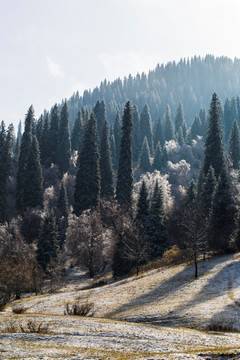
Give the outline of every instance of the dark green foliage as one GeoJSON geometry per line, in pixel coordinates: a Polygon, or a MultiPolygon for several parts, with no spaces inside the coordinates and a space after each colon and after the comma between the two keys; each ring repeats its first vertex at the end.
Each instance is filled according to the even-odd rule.
{"type": "Polygon", "coordinates": [[[60,116],[57,104],[56,103],[51,111],[50,121],[49,138],[50,144],[49,142],[50,148],[50,163],[56,164],[57,162],[57,150],[58,146],[59,132],[60,116]]]}
{"type": "Polygon", "coordinates": [[[169,105],[167,105],[164,115],[164,135],[165,141],[169,141],[175,138],[174,132],[175,134],[173,123],[171,119],[171,111],[169,105]]]}
{"type": "Polygon", "coordinates": [[[195,180],[191,180],[189,185],[187,189],[185,200],[185,204],[188,205],[192,203],[194,203],[192,202],[196,199],[197,193],[197,187],[195,182],[193,181],[195,180]]]}
{"type": "Polygon", "coordinates": [[[158,185],[158,181],[156,181],[152,201],[151,203],[149,216],[148,218],[149,222],[148,235],[149,233],[150,249],[151,259],[154,259],[162,255],[166,249],[167,245],[167,232],[165,218],[163,198],[163,194],[162,187],[158,185]]]}
{"type": "Polygon", "coordinates": [[[106,109],[105,102],[103,101],[97,101],[97,102],[93,110],[94,113],[96,117],[97,121],[97,130],[99,142],[99,144],[101,143],[101,139],[103,126],[106,120],[106,109]]]}
{"type": "Polygon", "coordinates": [[[31,149],[30,150],[28,160],[26,165],[25,182],[25,188],[24,199],[25,207],[32,207],[43,206],[43,190],[42,183],[43,185],[42,169],[40,161],[40,156],[38,142],[35,134],[32,139],[31,149]]]}
{"type": "Polygon", "coordinates": [[[182,127],[180,127],[176,136],[177,141],[181,147],[183,145],[185,141],[184,140],[183,134],[182,127]]]}
{"type": "Polygon", "coordinates": [[[59,129],[58,138],[57,159],[57,164],[59,168],[60,175],[63,176],[64,173],[68,172],[70,166],[71,150],[70,134],[69,125],[69,113],[67,103],[65,102],[62,108],[61,112],[59,129]]]}
{"type": "Polygon", "coordinates": [[[233,124],[229,140],[228,153],[234,169],[239,169],[240,161],[240,141],[239,128],[237,124],[236,119],[233,124]]]}
{"type": "Polygon", "coordinates": [[[240,215],[238,214],[236,221],[235,228],[235,232],[233,236],[233,244],[236,250],[239,251],[240,251],[240,215]]]}
{"type": "Polygon", "coordinates": [[[52,140],[50,137],[50,130],[49,117],[48,113],[47,113],[44,118],[43,123],[42,135],[40,139],[39,146],[40,152],[40,156],[42,165],[49,166],[51,165],[50,158],[51,160],[52,140]]]}
{"type": "Polygon", "coordinates": [[[167,151],[165,145],[162,149],[162,166],[165,167],[167,166],[168,156],[167,151]]]}
{"type": "Polygon", "coordinates": [[[58,232],[55,217],[53,211],[46,214],[43,222],[39,238],[37,244],[37,259],[43,270],[46,271],[47,267],[51,260],[58,261],[59,253],[58,232]]]}
{"type": "Polygon", "coordinates": [[[99,153],[98,148],[97,125],[95,114],[91,114],[90,120],[88,121],[83,139],[83,142],[78,157],[78,165],[76,177],[75,191],[74,195],[75,203],[74,209],[75,213],[79,216],[84,210],[97,207],[99,203],[100,191],[100,176],[99,153]]]}
{"type": "Polygon", "coordinates": [[[185,120],[184,121],[182,127],[182,132],[184,140],[186,140],[187,134],[187,126],[185,120]]]}
{"type": "Polygon", "coordinates": [[[149,206],[148,193],[145,181],[143,179],[141,186],[138,198],[137,207],[136,220],[137,222],[142,224],[145,228],[146,226],[147,228],[148,224],[149,206]]]}
{"type": "Polygon", "coordinates": [[[234,230],[235,217],[236,213],[236,209],[231,191],[230,181],[226,170],[223,167],[221,175],[215,189],[213,197],[211,210],[209,218],[209,228],[208,233],[209,247],[214,250],[221,251],[227,251],[230,247],[230,239],[232,234],[234,230]]]}
{"type": "Polygon", "coordinates": [[[152,122],[150,114],[148,105],[144,105],[144,106],[140,115],[140,122],[141,140],[141,144],[142,146],[145,137],[146,137],[148,142],[150,153],[151,155],[153,152],[153,141],[152,126],[152,122]]]}
{"type": "Polygon", "coordinates": [[[57,203],[57,213],[59,218],[63,217],[67,218],[68,217],[69,209],[69,205],[67,193],[66,188],[64,182],[62,182],[58,198],[57,203]]]}
{"type": "Polygon", "coordinates": [[[164,144],[164,136],[163,132],[162,125],[160,117],[158,117],[154,123],[153,128],[153,138],[154,150],[155,150],[159,142],[162,147],[164,144]]]}
{"type": "Polygon", "coordinates": [[[37,121],[35,134],[37,138],[39,145],[40,148],[40,145],[42,137],[43,128],[44,124],[44,120],[43,115],[41,115],[38,121],[37,121]]]}
{"type": "Polygon", "coordinates": [[[73,126],[71,137],[71,149],[73,150],[77,150],[79,149],[80,141],[82,133],[82,116],[81,111],[79,111],[76,119],[73,126]]]}
{"type": "Polygon", "coordinates": [[[17,137],[14,150],[14,154],[17,160],[18,160],[19,155],[20,153],[20,149],[22,134],[21,119],[18,125],[18,128],[17,137]]]}
{"type": "Polygon", "coordinates": [[[139,158],[139,156],[141,148],[141,141],[140,122],[140,118],[137,106],[135,104],[133,107],[133,161],[137,161],[139,158]]]}
{"type": "Polygon", "coordinates": [[[147,137],[145,137],[143,142],[140,154],[139,161],[139,165],[140,169],[145,172],[150,171],[151,166],[150,157],[150,151],[149,149],[147,137]]]}
{"type": "Polygon", "coordinates": [[[133,127],[132,118],[132,108],[129,100],[125,105],[122,123],[122,134],[121,138],[120,151],[118,171],[116,191],[116,197],[119,204],[127,204],[132,205],[133,178],[132,157],[132,131],[133,127]]]}
{"type": "Polygon", "coordinates": [[[213,196],[217,181],[215,176],[213,167],[211,165],[210,167],[207,175],[205,178],[204,182],[203,182],[200,194],[201,210],[203,216],[206,220],[209,216],[211,208],[213,196]]]}
{"type": "Polygon", "coordinates": [[[159,141],[157,145],[158,146],[156,146],[154,158],[152,166],[152,169],[155,170],[161,171],[161,170],[163,166],[163,161],[162,156],[163,158],[162,149],[159,141]]]}
{"type": "Polygon", "coordinates": [[[190,130],[191,138],[192,139],[196,139],[198,135],[203,135],[203,126],[201,122],[201,120],[199,116],[195,116],[195,117],[190,130]]]}
{"type": "Polygon", "coordinates": [[[118,164],[120,151],[121,133],[121,120],[119,114],[119,112],[117,112],[117,113],[114,124],[113,130],[115,142],[116,150],[116,158],[118,164]]]}
{"type": "Polygon", "coordinates": [[[209,124],[205,144],[203,166],[203,172],[204,178],[207,174],[211,165],[214,170],[216,178],[220,175],[222,170],[224,166],[223,145],[222,140],[222,133],[220,111],[220,105],[216,92],[212,96],[209,113],[209,124]]]}
{"type": "Polygon", "coordinates": [[[176,111],[174,126],[175,124],[175,134],[178,135],[180,127],[182,127],[184,122],[184,116],[183,107],[181,102],[180,101],[176,111]]]}
{"type": "Polygon", "coordinates": [[[111,158],[112,164],[114,170],[117,170],[118,163],[117,159],[116,148],[115,138],[113,134],[110,137],[111,154],[111,158]]]}
{"type": "Polygon", "coordinates": [[[101,138],[100,153],[100,164],[101,186],[101,196],[104,197],[108,198],[113,196],[114,194],[113,177],[113,171],[112,167],[111,154],[109,136],[109,126],[107,121],[106,119],[103,125],[101,138]]]}
{"type": "Polygon", "coordinates": [[[20,213],[23,213],[26,208],[25,201],[25,195],[26,187],[25,183],[26,177],[26,168],[28,160],[31,147],[32,139],[32,130],[34,119],[34,110],[32,106],[28,110],[25,121],[25,129],[22,137],[20,149],[20,153],[18,161],[17,179],[16,190],[17,194],[16,195],[16,204],[18,209],[20,213]]]}

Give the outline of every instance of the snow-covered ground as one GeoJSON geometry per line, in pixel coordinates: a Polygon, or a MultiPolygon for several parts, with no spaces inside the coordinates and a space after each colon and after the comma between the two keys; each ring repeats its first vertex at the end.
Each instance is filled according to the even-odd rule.
{"type": "Polygon", "coordinates": [[[240,257],[236,255],[230,255],[212,259],[200,264],[200,276],[198,280],[193,279],[193,265],[183,265],[150,271],[137,277],[133,277],[98,288],[87,290],[78,290],[84,284],[82,280],[55,294],[43,295],[21,300],[20,303],[26,307],[27,311],[21,315],[14,315],[10,307],[0,314],[0,359],[120,359],[220,359],[210,354],[230,354],[220,358],[229,360],[234,353],[235,359],[240,359],[240,332],[224,333],[215,333],[206,331],[209,324],[215,326],[222,325],[240,331],[240,257]],[[66,303],[73,303],[86,299],[94,304],[94,318],[63,315],[66,303]],[[48,332],[44,334],[31,334],[21,333],[19,329],[16,333],[7,333],[6,329],[13,318],[16,324],[26,324],[29,320],[48,326],[48,332]]]}

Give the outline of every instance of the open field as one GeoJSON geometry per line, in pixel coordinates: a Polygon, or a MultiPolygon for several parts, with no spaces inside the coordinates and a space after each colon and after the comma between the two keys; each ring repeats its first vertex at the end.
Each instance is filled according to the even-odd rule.
{"type": "Polygon", "coordinates": [[[85,281],[80,279],[55,294],[42,295],[20,300],[14,304],[20,304],[27,309],[24,314],[16,315],[12,313],[12,304],[6,308],[4,312],[0,313],[0,359],[137,359],[220,359],[217,354],[225,354],[221,359],[240,358],[240,257],[235,255],[230,255],[212,259],[200,264],[200,276],[198,280],[193,279],[193,265],[182,265],[150,271],[137,277],[133,277],[98,288],[87,290],[79,290],[85,281]],[[67,303],[73,304],[79,300],[94,302],[94,318],[63,315],[67,303]],[[26,327],[29,320],[48,328],[44,333],[22,333],[18,325],[26,327]],[[220,326],[225,328],[225,332],[218,331],[220,326]],[[13,332],[9,332],[10,325],[15,328],[13,332]]]}

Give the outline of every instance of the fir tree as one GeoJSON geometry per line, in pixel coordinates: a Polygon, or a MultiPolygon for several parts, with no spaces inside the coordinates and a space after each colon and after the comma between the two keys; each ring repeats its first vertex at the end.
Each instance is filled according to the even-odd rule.
{"type": "Polygon", "coordinates": [[[40,153],[41,163],[46,166],[50,166],[51,164],[50,160],[51,156],[51,144],[52,140],[50,137],[50,130],[49,117],[48,112],[45,116],[43,123],[42,135],[40,140],[39,145],[40,153]]]}
{"type": "Polygon", "coordinates": [[[114,171],[115,170],[117,170],[118,163],[117,159],[116,148],[115,138],[113,134],[112,134],[110,138],[111,154],[111,158],[114,171]]]}
{"type": "Polygon", "coordinates": [[[53,211],[46,214],[43,222],[39,238],[37,244],[37,259],[43,270],[46,271],[47,267],[51,260],[58,261],[59,255],[59,251],[58,232],[55,217],[53,211]]]}
{"type": "Polygon", "coordinates": [[[181,102],[180,101],[176,111],[175,120],[175,134],[178,135],[178,133],[181,126],[182,128],[184,121],[184,116],[183,107],[181,102]]]}
{"type": "Polygon", "coordinates": [[[163,254],[166,249],[167,243],[167,232],[165,220],[165,216],[163,198],[163,194],[162,187],[158,185],[158,181],[156,181],[152,200],[150,208],[149,221],[149,230],[148,230],[150,241],[150,248],[151,258],[154,259],[159,257],[163,254]]]}
{"type": "Polygon", "coordinates": [[[141,138],[141,143],[142,145],[145,137],[146,136],[148,142],[150,153],[151,155],[153,152],[153,141],[152,126],[152,122],[150,114],[148,105],[144,105],[144,106],[140,115],[140,120],[141,138]]]}
{"type": "Polygon", "coordinates": [[[163,157],[162,150],[160,143],[159,141],[157,145],[158,146],[156,146],[154,158],[152,166],[152,169],[155,170],[161,171],[162,167],[163,167],[163,163],[162,158],[163,157]]]}
{"type": "Polygon", "coordinates": [[[141,139],[140,134],[141,136],[140,129],[140,118],[137,106],[135,104],[133,107],[133,160],[136,161],[138,160],[141,148],[141,139]]]}
{"type": "Polygon", "coordinates": [[[173,139],[174,139],[174,128],[173,123],[171,119],[171,111],[169,105],[167,105],[164,115],[164,135],[165,141],[169,141],[173,139]]]}
{"type": "Polygon", "coordinates": [[[32,141],[32,130],[34,119],[34,110],[32,106],[28,110],[25,121],[25,129],[22,137],[20,149],[20,153],[18,161],[17,179],[16,190],[17,194],[16,195],[16,201],[17,207],[20,213],[24,212],[26,207],[25,202],[25,195],[26,187],[25,183],[26,177],[26,168],[29,157],[32,141]]]}
{"type": "Polygon", "coordinates": [[[193,203],[193,202],[196,198],[197,194],[197,187],[195,181],[192,179],[190,182],[190,183],[187,189],[185,201],[186,205],[193,203]]]}
{"type": "Polygon", "coordinates": [[[106,120],[106,109],[105,102],[103,101],[97,101],[96,105],[95,106],[93,111],[96,117],[97,121],[97,129],[99,144],[101,143],[102,129],[104,124],[106,120]]]}
{"type": "Polygon", "coordinates": [[[240,141],[239,128],[237,124],[236,119],[233,124],[229,140],[228,153],[234,169],[239,169],[240,161],[240,141]]]}
{"type": "Polygon", "coordinates": [[[121,121],[118,110],[117,113],[114,124],[113,130],[115,142],[116,150],[116,158],[118,164],[120,152],[121,132],[121,121]]]}
{"type": "Polygon", "coordinates": [[[84,210],[97,207],[99,203],[100,191],[100,176],[99,153],[98,148],[97,125],[95,114],[91,114],[90,120],[86,126],[86,130],[83,138],[83,142],[81,148],[78,158],[78,165],[76,177],[75,191],[74,195],[75,201],[74,212],[79,216],[84,210]]]}
{"type": "Polygon", "coordinates": [[[195,116],[194,120],[191,126],[190,132],[191,136],[191,139],[196,139],[198,135],[202,135],[203,131],[203,127],[199,116],[195,116]]]}
{"type": "Polygon", "coordinates": [[[82,133],[82,116],[81,111],[78,111],[78,114],[73,126],[71,137],[71,146],[72,150],[76,150],[75,151],[79,149],[80,141],[82,133]]]}
{"type": "Polygon", "coordinates": [[[108,198],[113,196],[114,194],[113,179],[113,172],[111,158],[111,154],[109,136],[109,126],[107,121],[106,119],[103,125],[101,138],[100,155],[100,164],[101,186],[101,196],[104,197],[108,198]]]}
{"type": "Polygon", "coordinates": [[[154,150],[155,148],[155,151],[158,144],[158,141],[162,147],[164,144],[164,136],[163,132],[162,125],[160,117],[158,117],[155,122],[153,128],[153,138],[154,150]]]}
{"type": "Polygon", "coordinates": [[[204,182],[203,182],[200,194],[201,207],[201,211],[203,216],[203,218],[208,219],[210,213],[212,202],[213,196],[217,181],[215,176],[213,167],[211,165],[210,167],[207,175],[205,178],[204,182]]]}
{"type": "Polygon", "coordinates": [[[216,178],[220,175],[222,170],[224,166],[223,145],[222,140],[222,133],[220,111],[220,104],[216,93],[214,93],[211,101],[209,113],[209,125],[206,138],[205,144],[203,166],[203,172],[204,178],[207,174],[211,165],[214,170],[216,178]]]}
{"type": "Polygon", "coordinates": [[[50,121],[49,137],[50,151],[50,163],[56,164],[57,162],[57,152],[59,136],[59,132],[60,116],[57,104],[55,104],[51,112],[50,121]]]}
{"type": "Polygon", "coordinates": [[[68,221],[69,205],[67,193],[66,188],[64,182],[62,182],[61,187],[57,201],[57,220],[59,235],[59,241],[60,249],[62,249],[66,236],[66,232],[68,225],[68,221]]]}
{"type": "Polygon", "coordinates": [[[43,206],[43,184],[42,169],[40,161],[40,156],[38,142],[35,134],[32,139],[31,149],[30,150],[28,160],[26,165],[25,182],[24,202],[26,207],[32,207],[43,206]]]}
{"type": "Polygon", "coordinates": [[[148,226],[149,207],[148,193],[145,181],[143,179],[141,186],[137,203],[137,210],[136,217],[136,221],[146,227],[148,226]]]}
{"type": "Polygon", "coordinates": [[[14,150],[14,154],[17,160],[18,160],[20,152],[21,140],[22,136],[22,132],[21,119],[18,125],[18,128],[17,137],[14,150]]]}
{"type": "Polygon", "coordinates": [[[121,138],[120,151],[118,171],[117,180],[116,193],[116,197],[119,204],[127,204],[132,205],[133,180],[132,155],[132,131],[133,127],[132,118],[132,110],[131,105],[129,100],[125,105],[122,123],[122,134],[121,138]]]}
{"type": "Polygon", "coordinates": [[[140,154],[139,161],[139,165],[140,169],[141,169],[145,172],[150,171],[151,166],[150,157],[150,151],[149,149],[147,137],[145,137],[143,142],[140,154]]]}
{"type": "Polygon", "coordinates": [[[59,172],[62,177],[64,173],[68,172],[70,166],[71,150],[70,134],[69,125],[69,114],[67,102],[65,101],[61,111],[59,130],[58,138],[57,159],[57,164],[59,167],[59,172]]]}
{"type": "Polygon", "coordinates": [[[176,138],[177,140],[179,145],[181,146],[183,145],[185,141],[184,140],[182,128],[181,126],[178,131],[178,135],[177,133],[176,138]]]}

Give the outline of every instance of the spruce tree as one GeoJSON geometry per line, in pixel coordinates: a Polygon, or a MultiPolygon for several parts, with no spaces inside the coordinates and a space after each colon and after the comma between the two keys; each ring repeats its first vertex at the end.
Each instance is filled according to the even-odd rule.
{"type": "Polygon", "coordinates": [[[117,113],[114,123],[113,131],[114,135],[116,150],[117,164],[119,161],[120,150],[121,134],[121,121],[118,110],[117,113]]]}
{"type": "Polygon", "coordinates": [[[200,195],[201,209],[202,215],[204,219],[208,219],[210,213],[212,202],[213,196],[215,189],[217,181],[215,176],[213,167],[211,165],[202,185],[200,195]]]}
{"type": "Polygon", "coordinates": [[[163,192],[162,187],[158,183],[157,179],[155,186],[149,213],[149,231],[148,229],[150,244],[150,250],[151,258],[154,259],[159,257],[163,254],[166,249],[167,243],[167,232],[165,218],[164,205],[163,192]]]}
{"type": "Polygon", "coordinates": [[[77,150],[79,149],[80,141],[82,133],[82,116],[81,111],[78,111],[78,114],[76,119],[75,120],[72,131],[71,138],[71,146],[72,150],[78,151],[77,150]]]}
{"type": "Polygon", "coordinates": [[[68,172],[70,166],[71,150],[70,134],[69,125],[69,114],[67,102],[65,101],[61,111],[59,130],[58,137],[57,159],[57,164],[59,168],[60,175],[63,176],[64,173],[68,172]]]}
{"type": "Polygon", "coordinates": [[[216,92],[212,96],[209,113],[209,124],[205,144],[203,166],[203,176],[206,176],[211,165],[214,170],[216,178],[218,178],[224,166],[224,157],[223,152],[222,133],[220,112],[220,105],[216,92]]]}
{"type": "Polygon", "coordinates": [[[111,153],[109,135],[109,126],[107,121],[106,119],[103,125],[101,138],[100,153],[100,164],[101,186],[101,196],[104,197],[108,198],[113,196],[114,194],[113,177],[113,172],[111,158],[111,153]]]}
{"type": "Polygon", "coordinates": [[[40,161],[40,156],[38,142],[35,134],[32,139],[32,142],[27,162],[26,167],[25,180],[25,184],[24,201],[25,207],[32,207],[43,206],[43,184],[42,169],[40,161]]]}
{"type": "Polygon", "coordinates": [[[239,169],[240,163],[240,141],[239,128],[237,124],[236,120],[235,120],[232,127],[229,140],[228,153],[234,169],[239,169]]]}
{"type": "Polygon", "coordinates": [[[117,170],[118,163],[117,159],[116,148],[115,138],[113,134],[110,137],[111,154],[112,165],[114,170],[117,170]]]}
{"type": "Polygon", "coordinates": [[[152,166],[152,169],[155,170],[161,171],[162,167],[163,167],[163,163],[162,158],[163,156],[162,149],[159,141],[157,145],[158,146],[156,146],[154,158],[152,166]]]}
{"type": "Polygon", "coordinates": [[[51,260],[58,261],[59,255],[59,251],[58,232],[55,217],[53,211],[47,213],[43,221],[41,230],[39,238],[37,244],[37,258],[38,262],[44,271],[46,271],[47,267],[51,260]]]}
{"type": "Polygon", "coordinates": [[[26,187],[25,183],[26,177],[26,168],[29,157],[32,141],[32,130],[34,119],[34,110],[32,105],[28,111],[25,121],[25,129],[22,137],[20,149],[20,153],[18,161],[17,177],[16,192],[16,204],[18,209],[20,213],[24,212],[26,207],[25,202],[25,195],[26,187]]]}
{"type": "Polygon", "coordinates": [[[189,184],[188,188],[187,189],[185,200],[185,204],[188,205],[192,203],[196,198],[197,194],[197,187],[195,181],[192,179],[189,184]]]}
{"type": "Polygon", "coordinates": [[[158,144],[158,141],[162,147],[164,144],[164,136],[163,132],[162,125],[160,117],[158,117],[154,123],[153,128],[153,143],[154,149],[155,151],[158,144]]]}
{"type": "Polygon", "coordinates": [[[141,186],[138,198],[137,205],[136,221],[139,223],[141,223],[146,229],[148,225],[149,207],[148,193],[145,181],[143,179],[141,186]]]}
{"type": "Polygon", "coordinates": [[[50,130],[49,117],[48,112],[45,116],[43,123],[42,135],[39,144],[40,156],[42,165],[44,165],[47,167],[51,165],[51,160],[50,162],[51,156],[51,144],[52,140],[50,137],[50,130]]]}
{"type": "Polygon", "coordinates": [[[94,113],[96,117],[97,121],[97,129],[99,145],[101,143],[102,129],[104,124],[106,120],[106,109],[105,102],[103,101],[97,101],[97,102],[93,110],[94,113]]]}
{"type": "Polygon", "coordinates": [[[57,104],[56,103],[51,111],[50,120],[49,138],[50,152],[50,163],[56,164],[57,162],[57,152],[59,136],[59,132],[60,116],[57,104]]]}
{"type": "Polygon", "coordinates": [[[178,134],[176,136],[177,141],[180,146],[181,146],[183,145],[185,141],[184,140],[182,128],[181,126],[178,131],[178,134]]]}
{"type": "Polygon", "coordinates": [[[141,148],[141,139],[140,134],[141,136],[140,129],[140,118],[137,106],[135,104],[133,107],[133,161],[137,161],[139,158],[139,156],[141,148]]]}
{"type": "Polygon", "coordinates": [[[66,188],[64,182],[62,182],[61,187],[57,201],[57,220],[59,235],[59,245],[62,250],[63,246],[66,236],[66,231],[68,226],[68,222],[69,206],[67,193],[66,188]]]}
{"type": "Polygon", "coordinates": [[[100,191],[100,175],[99,154],[98,147],[97,124],[95,114],[91,114],[90,120],[87,123],[82,145],[79,154],[78,159],[78,163],[74,196],[75,202],[74,209],[75,213],[79,216],[84,210],[97,207],[99,203],[100,191]]]}
{"type": "Polygon", "coordinates": [[[175,134],[178,135],[178,133],[181,126],[182,128],[184,121],[184,116],[183,107],[181,102],[180,101],[176,111],[175,118],[175,134]]]}
{"type": "Polygon", "coordinates": [[[144,105],[144,106],[140,115],[140,122],[141,140],[141,147],[146,136],[148,142],[150,153],[151,155],[153,152],[153,141],[152,126],[152,122],[150,114],[148,104],[144,105]]]}
{"type": "Polygon", "coordinates": [[[174,128],[173,123],[171,119],[171,111],[169,105],[167,105],[164,115],[164,135],[165,141],[169,141],[175,138],[174,133],[174,128]]]}
{"type": "Polygon", "coordinates": [[[22,132],[21,119],[18,125],[17,139],[16,140],[14,151],[15,158],[18,160],[20,152],[21,140],[22,136],[22,132]]]}
{"type": "Polygon", "coordinates": [[[132,118],[132,108],[129,100],[125,105],[124,112],[122,122],[122,133],[120,147],[120,151],[118,171],[117,180],[116,193],[116,197],[119,204],[125,204],[132,205],[133,180],[132,155],[132,131],[133,127],[132,118]]]}
{"type": "Polygon", "coordinates": [[[145,172],[150,171],[151,166],[150,157],[150,151],[149,149],[147,137],[145,136],[142,146],[139,159],[139,165],[140,169],[145,172]]]}
{"type": "Polygon", "coordinates": [[[198,135],[202,135],[203,131],[203,128],[200,117],[199,116],[195,116],[193,123],[192,123],[190,131],[191,137],[192,140],[197,138],[198,135]]]}

